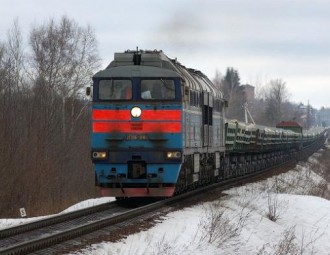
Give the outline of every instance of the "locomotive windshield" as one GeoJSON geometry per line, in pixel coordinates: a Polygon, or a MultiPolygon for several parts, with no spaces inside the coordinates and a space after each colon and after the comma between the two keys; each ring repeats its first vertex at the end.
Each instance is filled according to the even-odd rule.
{"type": "Polygon", "coordinates": [[[171,100],[175,99],[175,85],[173,80],[157,79],[149,79],[147,80],[141,80],[141,99],[150,100],[171,100]]]}
{"type": "Polygon", "coordinates": [[[128,100],[132,99],[132,84],[131,80],[113,79],[110,79],[106,80],[101,80],[99,83],[98,95],[100,100],[128,100]]]}
{"type": "Polygon", "coordinates": [[[99,80],[98,87],[98,99],[101,100],[132,100],[134,94],[135,100],[175,100],[176,96],[176,92],[174,80],[170,79],[141,79],[141,81],[137,83],[133,86],[133,82],[129,79],[103,79],[99,80]],[[133,88],[137,91],[140,95],[134,93],[133,92],[133,88]]]}

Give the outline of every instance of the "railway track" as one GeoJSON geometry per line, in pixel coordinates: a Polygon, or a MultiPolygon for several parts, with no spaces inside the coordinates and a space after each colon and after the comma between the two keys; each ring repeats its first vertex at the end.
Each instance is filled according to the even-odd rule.
{"type": "Polygon", "coordinates": [[[159,201],[133,209],[125,208],[120,206],[115,202],[104,204],[98,206],[69,213],[18,226],[0,231],[0,255],[15,254],[28,254],[34,252],[37,254],[45,254],[36,252],[54,245],[98,230],[106,227],[111,226],[143,216],[148,218],[156,211],[165,206],[170,206],[178,202],[197,195],[209,190],[217,188],[221,190],[227,189],[242,182],[242,180],[246,180],[255,176],[260,176],[267,171],[263,171],[234,179],[227,180],[207,186],[191,191],[185,193],[169,199],[159,201]]]}
{"type": "Polygon", "coordinates": [[[167,209],[181,201],[185,201],[189,198],[195,198],[209,190],[216,189],[220,191],[230,188],[236,185],[240,185],[242,182],[253,181],[255,177],[259,178],[269,174],[271,169],[275,169],[293,162],[288,160],[288,162],[269,167],[265,170],[238,177],[239,178],[225,180],[184,193],[171,198],[159,201],[133,209],[120,206],[115,202],[105,204],[53,217],[22,225],[0,231],[0,255],[15,254],[27,254],[32,253],[39,254],[60,253],[58,252],[42,251],[42,250],[60,243],[89,234],[104,228],[113,227],[107,231],[107,235],[115,235],[115,231],[119,229],[118,225],[140,218],[147,219],[158,213],[163,209],[167,207],[167,209]]]}
{"type": "Polygon", "coordinates": [[[31,252],[77,236],[86,232],[89,225],[92,229],[93,223],[101,221],[108,217],[113,217],[128,210],[118,206],[116,203],[112,202],[64,214],[29,223],[6,229],[0,231],[0,254],[27,254],[31,252]]]}

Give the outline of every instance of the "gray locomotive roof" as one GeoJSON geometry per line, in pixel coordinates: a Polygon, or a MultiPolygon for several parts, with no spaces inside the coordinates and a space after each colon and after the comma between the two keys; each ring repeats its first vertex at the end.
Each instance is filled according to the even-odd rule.
{"type": "Polygon", "coordinates": [[[137,77],[162,77],[166,78],[181,77],[184,82],[185,80],[185,86],[189,86],[191,90],[208,92],[219,98],[223,98],[222,92],[207,78],[207,76],[200,71],[193,69],[187,68],[179,63],[176,59],[171,59],[161,51],[153,50],[155,51],[129,51],[129,50],[123,53],[115,53],[114,59],[105,70],[101,71],[94,75],[95,78],[118,77],[126,78],[137,77]]]}
{"type": "Polygon", "coordinates": [[[158,77],[166,78],[170,78],[181,77],[178,73],[168,69],[163,69],[155,67],[149,66],[133,65],[135,66],[120,66],[108,68],[98,72],[92,77],[95,78],[109,78],[113,77],[122,78],[142,77],[149,78],[158,77]]]}

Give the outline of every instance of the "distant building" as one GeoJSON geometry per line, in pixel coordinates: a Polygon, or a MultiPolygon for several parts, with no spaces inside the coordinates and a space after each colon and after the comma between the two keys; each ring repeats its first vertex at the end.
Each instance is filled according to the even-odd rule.
{"type": "Polygon", "coordinates": [[[244,94],[246,101],[247,104],[249,105],[253,105],[254,100],[255,96],[255,87],[251,85],[247,84],[245,85],[241,85],[240,88],[241,90],[244,94]]]}
{"type": "Polygon", "coordinates": [[[276,128],[280,128],[293,131],[298,133],[302,133],[302,129],[303,129],[301,125],[298,122],[294,121],[283,121],[279,123],[276,126],[276,128]]]}

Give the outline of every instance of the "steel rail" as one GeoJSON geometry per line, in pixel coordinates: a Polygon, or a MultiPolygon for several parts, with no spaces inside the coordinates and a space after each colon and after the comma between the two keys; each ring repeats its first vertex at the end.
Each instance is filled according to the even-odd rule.
{"type": "Polygon", "coordinates": [[[89,207],[82,209],[74,211],[53,216],[43,219],[23,224],[18,225],[13,227],[7,228],[0,230],[0,240],[6,238],[26,232],[45,227],[53,225],[73,219],[94,213],[106,210],[112,207],[115,203],[113,202],[108,202],[110,203],[106,203],[95,206],[89,207]]]}

